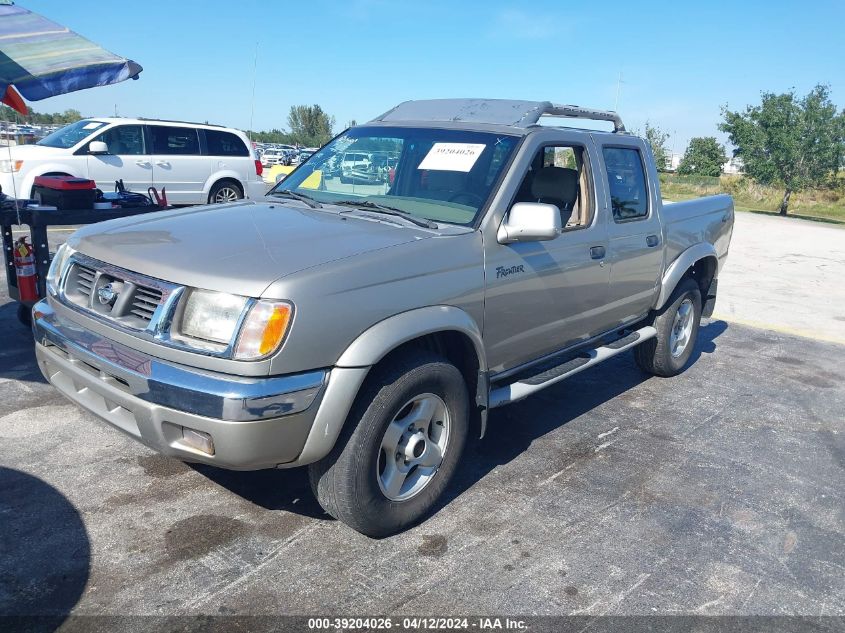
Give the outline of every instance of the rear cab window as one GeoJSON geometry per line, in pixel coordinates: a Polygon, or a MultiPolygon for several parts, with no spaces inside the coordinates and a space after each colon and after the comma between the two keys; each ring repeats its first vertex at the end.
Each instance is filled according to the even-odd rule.
{"type": "Polygon", "coordinates": [[[647,218],[649,211],[649,206],[647,182],[642,158],[638,149],[626,147],[606,147],[602,148],[608,180],[608,185],[614,221],[621,222],[647,218]]]}

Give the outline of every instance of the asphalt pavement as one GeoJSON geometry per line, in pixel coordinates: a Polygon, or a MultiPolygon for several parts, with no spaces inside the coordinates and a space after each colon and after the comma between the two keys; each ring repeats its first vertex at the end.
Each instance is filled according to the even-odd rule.
{"type": "MultiPolygon", "coordinates": [[[[367,539],[325,515],[312,497],[304,470],[234,473],[163,458],[63,399],[42,379],[35,364],[29,332],[16,321],[14,305],[2,293],[0,311],[0,614],[355,614],[804,615],[845,615],[845,346],[715,319],[702,328],[691,367],[673,379],[650,378],[637,369],[628,353],[582,373],[523,402],[492,412],[487,439],[470,445],[456,481],[436,515],[410,532],[379,541],[367,539]]],[[[732,259],[743,246],[735,237],[732,259]]]]}

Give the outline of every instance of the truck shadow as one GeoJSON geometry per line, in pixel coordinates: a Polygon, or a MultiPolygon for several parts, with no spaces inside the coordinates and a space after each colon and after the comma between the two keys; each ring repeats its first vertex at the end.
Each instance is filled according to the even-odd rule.
{"type": "MultiPolygon", "coordinates": [[[[516,404],[492,411],[489,416],[486,438],[468,442],[463,462],[456,472],[454,480],[439,501],[436,511],[442,509],[497,467],[508,463],[527,450],[535,440],[622,394],[651,378],[637,367],[630,352],[622,354],[559,383],[538,395],[534,403],[527,399],[524,405],[516,404]],[[497,441],[505,432],[508,441],[497,441]]],[[[714,352],[716,348],[715,340],[728,329],[728,324],[723,321],[712,321],[701,326],[695,348],[687,367],[693,365],[702,355],[714,352]]]]}
{"type": "Polygon", "coordinates": [[[52,631],[59,627],[82,596],[90,575],[91,559],[91,546],[84,523],[78,511],[64,495],[41,479],[17,470],[0,467],[0,542],[2,546],[0,557],[0,617],[9,630],[37,630],[52,631]]]}
{"type": "Polygon", "coordinates": [[[188,464],[196,471],[213,482],[266,510],[289,512],[316,519],[333,520],[321,507],[312,493],[306,468],[251,471],[231,471],[201,464],[188,464]]]}

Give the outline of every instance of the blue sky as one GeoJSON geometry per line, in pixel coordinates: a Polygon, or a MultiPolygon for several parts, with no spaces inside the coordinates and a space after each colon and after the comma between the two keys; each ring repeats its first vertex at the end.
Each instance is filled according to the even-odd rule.
{"type": "Polygon", "coordinates": [[[87,115],[120,115],[207,121],[243,128],[250,125],[255,47],[259,50],[253,121],[253,129],[284,127],[290,105],[318,103],[337,119],[336,132],[352,119],[364,122],[406,99],[464,96],[547,100],[611,109],[615,106],[619,73],[623,80],[618,108],[629,128],[641,128],[647,119],[675,136],[668,144],[680,153],[691,136],[716,135],[722,104],[737,109],[758,101],[761,90],[807,92],[817,83],[828,83],[838,107],[845,107],[845,4],[844,0],[661,2],[516,2],[440,0],[253,1],[147,0],[19,0],[19,4],[67,26],[117,54],[134,59],[145,67],[140,80],[31,103],[36,110],[53,112],[75,107],[87,115]]]}

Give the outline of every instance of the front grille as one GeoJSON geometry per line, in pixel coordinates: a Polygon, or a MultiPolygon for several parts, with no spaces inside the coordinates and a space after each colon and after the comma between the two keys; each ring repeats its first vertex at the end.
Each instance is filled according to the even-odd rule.
{"type": "Polygon", "coordinates": [[[147,322],[151,320],[162,299],[162,291],[155,289],[136,286],[130,313],[147,322]]]}
{"type": "Polygon", "coordinates": [[[87,267],[80,264],[76,264],[77,271],[76,278],[76,282],[77,290],[86,297],[90,297],[93,289],[96,277],[96,270],[87,267]]]}
{"type": "Polygon", "coordinates": [[[63,299],[86,312],[92,312],[133,330],[154,330],[157,311],[162,306],[178,287],[172,284],[99,262],[76,254],[64,279],[62,291],[63,299]]]}

